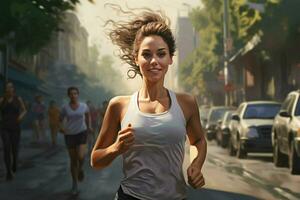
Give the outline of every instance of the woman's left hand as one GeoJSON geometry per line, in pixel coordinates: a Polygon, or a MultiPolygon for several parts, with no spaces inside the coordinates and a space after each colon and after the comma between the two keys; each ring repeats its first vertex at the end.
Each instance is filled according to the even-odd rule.
{"type": "Polygon", "coordinates": [[[194,164],[191,164],[187,170],[188,180],[188,182],[193,188],[198,189],[199,189],[205,185],[205,181],[202,173],[200,169],[198,169],[200,168],[192,165],[194,164]]]}

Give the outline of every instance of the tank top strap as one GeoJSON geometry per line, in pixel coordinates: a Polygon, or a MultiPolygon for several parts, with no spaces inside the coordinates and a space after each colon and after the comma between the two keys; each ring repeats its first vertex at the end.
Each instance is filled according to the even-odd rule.
{"type": "Polygon", "coordinates": [[[186,126],[186,120],[182,109],[178,102],[175,92],[174,92],[170,90],[168,90],[170,95],[171,101],[171,108],[170,112],[176,116],[179,116],[180,118],[184,123],[186,126]]]}
{"type": "Polygon", "coordinates": [[[138,112],[137,103],[136,104],[138,92],[136,92],[132,94],[130,98],[129,105],[128,105],[126,113],[124,117],[121,122],[121,126],[122,128],[124,124],[125,127],[125,123],[127,127],[127,123],[129,116],[127,115],[131,115],[137,112],[138,112]]]}
{"type": "Polygon", "coordinates": [[[131,95],[130,102],[127,110],[131,112],[135,112],[138,111],[137,103],[138,97],[138,91],[135,91],[137,92],[133,92],[135,93],[131,95]]]}

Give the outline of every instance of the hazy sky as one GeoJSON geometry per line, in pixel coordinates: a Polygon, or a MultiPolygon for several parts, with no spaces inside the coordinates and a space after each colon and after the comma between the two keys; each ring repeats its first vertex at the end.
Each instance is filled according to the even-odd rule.
{"type": "MultiPolygon", "coordinates": [[[[166,14],[171,20],[173,32],[175,31],[176,20],[178,15],[187,15],[188,10],[194,7],[200,6],[201,0],[94,0],[96,4],[92,4],[85,0],[81,0],[81,4],[78,6],[77,10],[78,16],[82,24],[87,30],[89,34],[89,45],[94,44],[100,47],[100,51],[101,55],[108,54],[113,55],[114,48],[111,43],[108,39],[104,32],[104,23],[109,19],[118,19],[117,13],[107,6],[104,6],[105,4],[110,3],[119,5],[126,10],[126,5],[130,8],[137,8],[146,7],[150,8],[154,10],[163,10],[166,14]]],[[[116,61],[115,65],[120,65],[120,61],[116,57],[116,61]]],[[[124,71],[127,68],[122,67],[122,74],[125,74],[124,71]]],[[[135,85],[137,84],[131,81],[133,83],[130,85],[135,85]]]]}

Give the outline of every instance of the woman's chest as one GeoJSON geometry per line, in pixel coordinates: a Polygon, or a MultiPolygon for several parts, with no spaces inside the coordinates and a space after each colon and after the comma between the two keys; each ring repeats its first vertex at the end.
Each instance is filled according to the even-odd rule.
{"type": "Polygon", "coordinates": [[[137,114],[127,121],[132,125],[134,131],[135,143],[144,144],[156,144],[163,145],[179,143],[185,140],[186,135],[186,131],[185,124],[179,119],[174,116],[166,114],[160,117],[147,117],[141,116],[137,114]]]}

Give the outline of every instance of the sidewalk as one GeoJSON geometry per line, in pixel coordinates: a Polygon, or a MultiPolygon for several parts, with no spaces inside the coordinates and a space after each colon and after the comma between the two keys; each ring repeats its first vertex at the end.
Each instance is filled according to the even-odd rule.
{"type": "MultiPolygon", "coordinates": [[[[46,136],[44,140],[44,141],[37,143],[33,143],[32,140],[32,130],[28,129],[25,130],[22,130],[21,134],[19,152],[18,165],[18,169],[25,168],[27,168],[29,164],[30,166],[30,161],[36,157],[44,155],[50,148],[51,150],[50,134],[48,130],[46,132],[46,136]]],[[[4,161],[3,156],[3,142],[1,139],[0,144],[0,181],[5,180],[5,173],[6,173],[4,161]]],[[[60,139],[58,138],[58,141],[60,144],[60,139]]],[[[62,136],[58,135],[58,137],[62,136]]]]}

